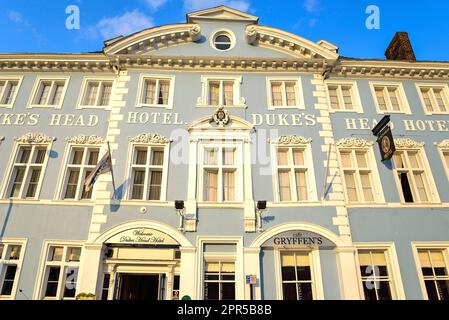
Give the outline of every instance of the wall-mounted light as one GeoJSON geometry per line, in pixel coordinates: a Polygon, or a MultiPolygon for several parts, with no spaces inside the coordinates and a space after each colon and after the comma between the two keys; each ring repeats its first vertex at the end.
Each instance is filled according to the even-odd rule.
{"type": "Polygon", "coordinates": [[[182,200],[176,200],[175,203],[175,209],[177,213],[179,216],[180,221],[179,222],[179,226],[178,230],[182,232],[184,232],[185,228],[184,227],[184,214],[185,208],[184,201],[182,200]]]}
{"type": "Polygon", "coordinates": [[[257,228],[258,232],[263,232],[262,219],[262,215],[265,210],[266,212],[267,206],[267,201],[258,201],[257,204],[257,228]]]}

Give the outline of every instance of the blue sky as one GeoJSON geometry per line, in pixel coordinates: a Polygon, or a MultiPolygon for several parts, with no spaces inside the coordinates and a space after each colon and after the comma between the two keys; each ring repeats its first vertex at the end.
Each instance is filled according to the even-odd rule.
{"type": "Polygon", "coordinates": [[[103,40],[122,34],[126,34],[156,25],[184,22],[186,13],[196,10],[223,4],[260,16],[260,24],[280,28],[294,33],[313,41],[324,39],[338,45],[342,56],[362,58],[383,58],[385,50],[396,31],[408,31],[418,60],[440,60],[449,61],[449,23],[447,17],[449,9],[449,0],[410,1],[400,0],[290,0],[286,1],[250,0],[70,0],[0,0],[0,28],[6,41],[0,42],[0,52],[88,52],[101,50],[103,40]],[[78,5],[80,12],[80,30],[70,30],[66,29],[66,8],[70,5],[78,5]],[[380,10],[380,29],[368,30],[364,24],[369,15],[364,12],[369,5],[376,5],[380,10]]]}

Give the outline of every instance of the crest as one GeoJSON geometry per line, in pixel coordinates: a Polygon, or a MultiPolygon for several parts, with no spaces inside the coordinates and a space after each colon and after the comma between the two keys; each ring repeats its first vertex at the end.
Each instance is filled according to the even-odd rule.
{"type": "Polygon", "coordinates": [[[225,107],[221,107],[217,109],[213,116],[213,119],[217,125],[224,127],[225,126],[230,122],[229,114],[228,113],[224,108],[225,107]]]}

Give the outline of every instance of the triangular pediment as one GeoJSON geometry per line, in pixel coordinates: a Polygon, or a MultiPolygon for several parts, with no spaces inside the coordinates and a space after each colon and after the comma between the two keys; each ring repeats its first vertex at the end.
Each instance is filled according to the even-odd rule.
{"type": "Polygon", "coordinates": [[[246,21],[256,23],[258,22],[259,18],[255,16],[246,13],[226,6],[221,6],[217,7],[194,12],[187,14],[187,20],[190,24],[198,20],[223,20],[242,21],[246,21]]]}

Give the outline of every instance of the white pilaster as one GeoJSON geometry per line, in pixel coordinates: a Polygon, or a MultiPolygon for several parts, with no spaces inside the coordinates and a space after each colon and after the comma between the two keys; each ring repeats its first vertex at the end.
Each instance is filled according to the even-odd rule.
{"type": "Polygon", "coordinates": [[[336,249],[337,264],[340,283],[341,296],[342,300],[361,300],[362,295],[361,294],[357,276],[358,270],[356,259],[356,248],[351,247],[347,248],[340,248],[336,249]]]}
{"type": "Polygon", "coordinates": [[[196,255],[197,249],[194,247],[180,247],[181,254],[181,258],[180,287],[180,300],[184,296],[188,295],[194,300],[199,299],[195,293],[197,292],[196,287],[199,280],[197,274],[198,270],[196,255]]]}
{"type": "MultiPolygon", "coordinates": [[[[261,290],[260,267],[260,248],[244,248],[244,264],[245,276],[250,275],[255,275],[257,278],[257,284],[253,286],[253,300],[261,300],[261,290]]],[[[245,300],[250,300],[251,298],[250,287],[251,286],[245,283],[245,300]]]]}
{"type": "Polygon", "coordinates": [[[97,292],[99,282],[98,275],[101,274],[102,246],[101,244],[85,244],[79,272],[78,285],[78,293],[88,293],[95,294],[99,300],[99,289],[97,292]]]}

